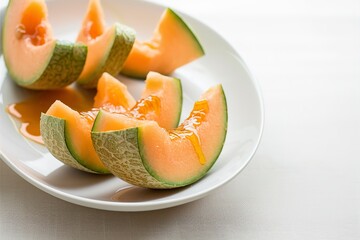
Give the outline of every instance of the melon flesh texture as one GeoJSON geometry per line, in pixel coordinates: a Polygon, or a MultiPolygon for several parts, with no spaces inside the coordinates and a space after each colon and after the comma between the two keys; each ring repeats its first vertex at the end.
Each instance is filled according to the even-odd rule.
{"type": "Polygon", "coordinates": [[[137,39],[126,61],[121,73],[128,76],[138,78],[144,78],[150,70],[166,75],[168,75],[178,68],[204,55],[204,50],[194,34],[184,21],[173,11],[170,9],[166,9],[161,17],[151,40],[142,42],[137,39]]]}
{"type": "Polygon", "coordinates": [[[152,96],[157,96],[161,101],[154,104],[162,103],[161,105],[155,106],[151,104],[143,106],[144,100],[136,103],[124,84],[105,72],[98,83],[98,92],[95,98],[94,106],[96,110],[88,112],[80,113],[73,110],[58,100],[49,108],[46,114],[42,114],[40,124],[41,134],[46,146],[55,157],[64,163],[71,166],[84,171],[96,173],[110,173],[100,160],[93,147],[90,134],[93,121],[96,116],[99,109],[104,109],[112,112],[134,114],[146,119],[159,120],[160,125],[171,129],[178,125],[182,104],[181,82],[177,79],[171,78],[155,73],[149,73],[146,83],[145,89],[142,95],[145,98],[152,96]],[[161,116],[168,116],[165,118],[158,118],[161,116]]]}
{"type": "Polygon", "coordinates": [[[213,165],[221,152],[225,140],[227,129],[227,108],[225,96],[221,85],[217,85],[204,93],[196,104],[188,119],[183,122],[177,129],[169,131],[160,127],[153,121],[141,121],[121,115],[117,115],[102,111],[97,115],[92,131],[93,144],[101,160],[114,175],[134,185],[150,188],[174,188],[188,185],[202,178],[213,165]],[[192,131],[193,135],[186,133],[187,129],[192,131]]]}
{"type": "Polygon", "coordinates": [[[79,84],[87,88],[94,88],[97,86],[97,82],[102,73],[106,72],[114,76],[120,72],[127,57],[132,47],[135,40],[135,34],[134,30],[124,25],[117,23],[106,29],[102,8],[99,0],[90,0],[87,12],[82,24],[82,28],[77,38],[77,42],[80,42],[86,44],[88,48],[88,54],[84,68],[77,82],[79,84]]]}
{"type": "Polygon", "coordinates": [[[54,89],[64,87],[77,80],[83,68],[87,53],[87,47],[82,44],[75,44],[56,40],[53,36],[51,27],[48,20],[46,3],[42,0],[11,0],[7,8],[3,28],[3,49],[4,59],[10,75],[13,80],[21,86],[32,89],[54,89]]]}

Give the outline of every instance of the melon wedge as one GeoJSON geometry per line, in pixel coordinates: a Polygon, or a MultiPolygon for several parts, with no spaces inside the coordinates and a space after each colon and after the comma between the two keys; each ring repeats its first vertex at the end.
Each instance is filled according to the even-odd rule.
{"type": "Polygon", "coordinates": [[[10,0],[6,11],[3,28],[2,38],[2,46],[4,58],[10,77],[19,85],[26,88],[35,89],[57,89],[68,85],[77,80],[84,66],[87,54],[87,47],[83,44],[60,41],[53,38],[52,29],[48,20],[47,7],[44,0],[10,0]]]}
{"type": "Polygon", "coordinates": [[[92,173],[105,174],[110,173],[98,158],[96,154],[92,149],[91,141],[89,141],[87,136],[91,128],[91,120],[92,119],[73,110],[57,99],[51,106],[47,112],[41,114],[40,129],[42,138],[45,145],[53,156],[65,164],[83,171],[92,173]]]}
{"type": "Polygon", "coordinates": [[[121,73],[128,76],[138,78],[144,78],[149,71],[155,71],[165,75],[168,75],[178,68],[204,55],[205,53],[200,43],[195,35],[181,17],[169,8],[164,11],[154,32],[152,38],[148,41],[141,42],[140,40],[135,41],[134,45],[126,62],[121,73]]]}
{"type": "Polygon", "coordinates": [[[90,0],[87,12],[82,24],[82,28],[78,35],[77,42],[85,43],[88,47],[88,54],[84,68],[77,82],[80,85],[86,88],[94,88],[97,86],[97,82],[103,72],[106,72],[114,76],[120,72],[127,57],[132,47],[135,40],[135,31],[129,27],[116,23],[110,27],[106,28],[101,5],[99,0],[90,0]]]}
{"type": "Polygon", "coordinates": [[[94,106],[98,107],[92,111],[79,113],[73,110],[58,100],[49,108],[46,114],[42,114],[40,124],[41,135],[46,146],[55,158],[70,166],[83,171],[94,173],[110,173],[100,160],[93,147],[90,132],[95,118],[99,109],[124,114],[141,119],[145,119],[158,120],[160,125],[167,128],[172,128],[176,127],[179,121],[182,104],[182,97],[181,84],[178,79],[166,77],[156,73],[149,73],[146,83],[145,89],[142,95],[143,99],[136,102],[127,90],[126,86],[105,72],[98,82],[98,92],[95,98],[94,106]]]}
{"type": "Polygon", "coordinates": [[[121,106],[127,109],[131,109],[136,103],[136,101],[132,95],[128,92],[127,87],[115,78],[109,74],[105,72],[99,80],[98,83],[96,96],[94,97],[94,101],[93,108],[100,108],[106,106],[121,106]]]}
{"type": "Polygon", "coordinates": [[[104,111],[100,111],[94,123],[91,135],[95,149],[104,165],[116,176],[131,184],[148,188],[174,188],[188,185],[195,182],[204,176],[213,165],[221,153],[227,130],[227,106],[225,96],[221,85],[217,85],[205,92],[195,104],[190,116],[177,128],[169,131],[162,128],[154,121],[138,120],[122,115],[112,114],[104,111]]]}

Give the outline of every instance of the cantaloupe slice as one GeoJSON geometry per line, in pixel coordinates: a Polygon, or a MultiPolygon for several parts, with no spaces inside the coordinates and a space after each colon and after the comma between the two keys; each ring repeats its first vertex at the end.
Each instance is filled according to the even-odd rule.
{"type": "Polygon", "coordinates": [[[46,114],[42,114],[40,123],[41,135],[46,146],[55,158],[72,167],[85,171],[95,173],[110,173],[100,160],[93,147],[91,139],[90,132],[94,119],[99,109],[104,109],[118,114],[121,113],[140,119],[144,119],[157,120],[161,126],[171,129],[177,126],[180,116],[182,104],[182,95],[181,84],[178,79],[166,77],[156,73],[149,73],[146,83],[145,89],[142,95],[142,99],[136,102],[127,90],[126,86],[108,74],[104,73],[98,84],[98,92],[95,97],[94,110],[89,112],[78,113],[59,101],[56,101],[49,109],[46,114]]]}
{"type": "Polygon", "coordinates": [[[204,55],[205,53],[200,43],[195,35],[191,30],[188,25],[184,22],[180,16],[170,9],[166,9],[162,15],[152,37],[149,41],[140,42],[138,39],[135,43],[125,64],[121,73],[128,76],[138,78],[144,78],[150,70],[166,75],[168,75],[178,68],[204,55]]]}
{"type": "Polygon", "coordinates": [[[94,123],[91,135],[95,149],[106,167],[116,176],[129,183],[137,186],[151,188],[173,188],[188,185],[202,178],[213,165],[221,152],[225,140],[227,129],[227,107],[225,95],[220,84],[205,92],[195,104],[190,116],[177,128],[169,131],[162,128],[154,121],[142,121],[122,115],[112,114],[104,111],[100,111],[94,123]]]}
{"type": "Polygon", "coordinates": [[[83,21],[82,28],[77,37],[77,42],[85,43],[88,47],[88,54],[84,68],[77,82],[79,84],[87,88],[94,88],[97,86],[97,82],[103,72],[106,72],[114,76],[118,74],[122,68],[125,61],[132,47],[135,40],[135,31],[129,27],[118,23],[113,24],[110,28],[106,28],[102,8],[99,0],[90,0],[86,15],[83,21]]]}
{"type": "Polygon", "coordinates": [[[64,87],[77,80],[83,68],[87,54],[87,47],[82,44],[77,44],[61,41],[54,39],[48,18],[47,7],[44,0],[10,0],[6,11],[3,28],[2,48],[5,62],[10,76],[18,85],[32,89],[54,89],[64,87]]]}

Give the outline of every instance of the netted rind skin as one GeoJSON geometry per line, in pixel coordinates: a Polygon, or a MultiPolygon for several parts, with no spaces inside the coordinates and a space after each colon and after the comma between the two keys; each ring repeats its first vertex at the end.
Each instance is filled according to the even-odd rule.
{"type": "Polygon", "coordinates": [[[117,177],[133,185],[147,188],[158,189],[168,189],[178,187],[173,185],[162,182],[153,177],[147,170],[144,165],[139,151],[138,136],[138,128],[132,128],[120,131],[98,132],[93,132],[91,134],[94,147],[104,165],[117,177]]]}
{"type": "Polygon", "coordinates": [[[11,78],[19,85],[28,89],[43,90],[57,89],[65,87],[76,81],[80,75],[83,69],[86,60],[87,52],[87,46],[79,43],[72,43],[65,41],[56,41],[52,56],[50,60],[43,73],[36,79],[29,80],[27,79],[17,79],[16,74],[11,71],[12,67],[8,66],[9,71],[11,78]]]}

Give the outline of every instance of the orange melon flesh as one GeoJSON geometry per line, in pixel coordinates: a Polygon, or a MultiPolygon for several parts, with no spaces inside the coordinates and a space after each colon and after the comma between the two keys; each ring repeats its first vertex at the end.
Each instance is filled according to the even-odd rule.
{"type": "Polygon", "coordinates": [[[86,44],[88,48],[88,53],[84,68],[77,82],[84,87],[89,88],[93,88],[97,86],[97,81],[99,77],[103,72],[107,72],[114,76],[120,72],[124,62],[132,47],[135,37],[135,32],[126,26],[115,23],[110,27],[106,27],[103,11],[99,0],[90,0],[86,14],[82,24],[82,28],[77,37],[77,42],[86,44]]]}
{"type": "Polygon", "coordinates": [[[49,24],[45,21],[46,17],[46,12],[43,3],[39,2],[31,2],[25,10],[22,15],[21,23],[18,26],[17,31],[18,37],[22,36],[30,39],[32,44],[35,46],[43,45],[53,37],[49,36],[49,32],[50,28],[49,24]]]}
{"type": "Polygon", "coordinates": [[[227,110],[225,97],[221,85],[217,85],[204,93],[194,107],[188,118],[177,129],[169,130],[162,128],[154,121],[138,120],[121,115],[101,111],[96,118],[92,132],[93,144],[102,161],[114,175],[134,185],[151,188],[170,188],[188,185],[203,177],[215,162],[221,152],[227,131],[227,110]],[[118,145],[114,144],[115,140],[120,140],[118,145]],[[106,145],[109,140],[112,144],[106,145]],[[108,153],[113,153],[112,157],[108,153]],[[139,168],[139,164],[144,166],[139,168]]]}
{"type": "Polygon", "coordinates": [[[136,40],[121,72],[123,74],[131,77],[142,78],[150,71],[154,71],[166,75],[168,75],[179,67],[188,63],[204,55],[203,49],[196,37],[186,24],[175,12],[170,9],[166,9],[161,17],[152,37],[149,41],[142,41],[136,40]]]}
{"type": "Polygon", "coordinates": [[[136,100],[133,97],[128,91],[126,86],[123,84],[119,84],[120,82],[114,79],[109,73],[104,73],[98,82],[97,93],[94,99],[94,103],[93,107],[98,108],[103,107],[107,105],[122,106],[126,109],[130,109],[136,104],[136,100]]]}
{"type": "MultiPolygon", "coordinates": [[[[83,21],[82,28],[77,38],[77,42],[81,42],[87,45],[88,49],[88,53],[84,68],[79,78],[80,84],[82,79],[84,79],[92,69],[96,69],[98,64],[103,60],[104,46],[112,47],[108,44],[111,40],[110,39],[112,36],[112,31],[108,30],[105,30],[105,25],[102,8],[100,4],[99,0],[90,0],[86,16],[83,21]]],[[[105,51],[109,51],[108,49],[105,51]]]]}
{"type": "Polygon", "coordinates": [[[83,25],[81,30],[78,36],[77,40],[86,43],[95,39],[100,36],[105,32],[105,28],[106,24],[105,24],[103,11],[99,1],[97,0],[90,0],[88,8],[87,13],[83,21],[83,25]]]}

